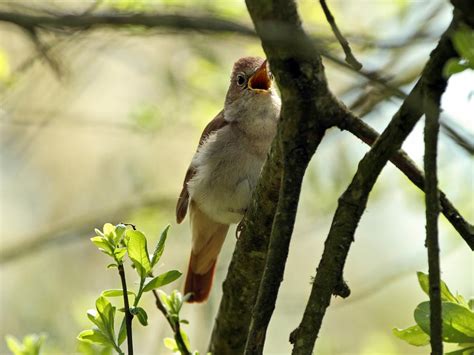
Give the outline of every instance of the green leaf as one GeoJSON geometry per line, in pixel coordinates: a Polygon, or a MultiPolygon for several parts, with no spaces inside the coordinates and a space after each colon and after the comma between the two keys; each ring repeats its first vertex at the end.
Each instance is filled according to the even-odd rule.
{"type": "Polygon", "coordinates": [[[174,352],[178,352],[179,350],[177,346],[176,341],[172,338],[167,337],[163,339],[164,346],[168,349],[174,352]]]}
{"type": "Polygon", "coordinates": [[[468,301],[468,305],[471,310],[474,310],[474,299],[471,299],[468,301]]]}
{"type": "Polygon", "coordinates": [[[118,224],[115,228],[115,232],[116,236],[115,237],[115,243],[117,244],[119,242],[123,235],[126,230],[126,226],[122,224],[118,224]]]}
{"type": "Polygon", "coordinates": [[[469,62],[459,58],[450,58],[444,65],[442,74],[444,78],[449,78],[451,75],[456,74],[470,68],[469,62]]]}
{"type": "Polygon", "coordinates": [[[87,316],[99,329],[103,331],[107,331],[104,323],[101,316],[100,315],[95,309],[89,309],[87,312],[87,316]]]}
{"type": "Polygon", "coordinates": [[[13,352],[14,355],[22,355],[23,353],[23,344],[15,337],[10,335],[6,335],[5,338],[6,343],[9,350],[13,352]]]}
{"type": "Polygon", "coordinates": [[[120,263],[128,250],[124,247],[119,247],[114,250],[115,259],[116,258],[120,263]]]}
{"type": "Polygon", "coordinates": [[[118,337],[118,345],[120,346],[125,340],[127,336],[126,327],[126,318],[124,315],[124,317],[121,324],[118,337]]]}
{"type": "Polygon", "coordinates": [[[146,312],[143,308],[139,307],[135,307],[130,310],[130,311],[135,317],[136,315],[139,321],[143,326],[147,326],[148,324],[148,317],[146,312]]]}
{"type": "Polygon", "coordinates": [[[178,314],[179,314],[181,308],[183,304],[183,298],[182,294],[178,291],[174,289],[170,297],[172,306],[173,313],[178,314]]]}
{"type": "MultiPolygon", "coordinates": [[[[440,287],[441,299],[442,301],[447,302],[459,303],[457,298],[453,295],[446,284],[446,283],[441,280],[440,287]]],[[[425,293],[429,296],[429,275],[422,272],[417,272],[418,279],[420,286],[425,293]]]]}
{"type": "Polygon", "coordinates": [[[158,242],[153,254],[151,261],[151,267],[153,267],[157,264],[161,257],[164,250],[164,248],[168,233],[170,227],[169,223],[162,232],[160,238],[159,242],[158,242]]]}
{"type": "Polygon", "coordinates": [[[103,227],[103,232],[104,236],[111,240],[115,239],[114,238],[115,232],[115,226],[110,223],[105,223],[103,227]]]}
{"type": "Polygon", "coordinates": [[[37,355],[40,353],[40,349],[44,341],[45,337],[44,335],[30,334],[26,336],[25,336],[23,340],[23,345],[24,349],[23,354],[26,355],[37,355]]]}
{"type": "Polygon", "coordinates": [[[131,230],[126,230],[127,241],[127,247],[129,256],[135,266],[137,271],[141,278],[145,278],[151,270],[151,267],[147,249],[147,243],[145,235],[139,231],[131,230]]]}
{"type": "Polygon", "coordinates": [[[171,309],[171,305],[170,300],[168,296],[165,292],[161,290],[157,290],[159,297],[163,305],[166,309],[169,312],[171,309]]]}
{"type": "Polygon", "coordinates": [[[187,349],[190,349],[190,343],[189,338],[185,331],[181,328],[180,329],[180,333],[184,343],[187,349]]]}
{"type": "Polygon", "coordinates": [[[111,256],[113,256],[113,252],[114,248],[106,238],[99,236],[97,236],[90,239],[94,245],[96,245],[99,249],[101,251],[111,256]]]}
{"type": "Polygon", "coordinates": [[[472,355],[474,352],[474,346],[470,347],[468,347],[461,349],[446,353],[444,354],[447,355],[472,355]]]}
{"type": "Polygon", "coordinates": [[[112,268],[116,268],[119,266],[117,264],[113,263],[112,263],[108,265],[107,266],[108,269],[112,268]]]}
{"type": "Polygon", "coordinates": [[[174,281],[179,278],[182,274],[178,271],[177,270],[173,270],[166,272],[155,277],[145,284],[143,291],[146,292],[150,291],[157,288],[161,287],[174,281]]]}
{"type": "Polygon", "coordinates": [[[105,297],[101,296],[96,300],[96,308],[99,314],[101,319],[104,326],[102,330],[106,335],[110,337],[110,339],[114,339],[115,335],[114,328],[114,321],[116,308],[112,306],[112,305],[105,297]]]}
{"type": "Polygon", "coordinates": [[[393,328],[392,331],[394,335],[412,345],[417,346],[423,346],[429,344],[430,340],[430,336],[426,333],[417,325],[405,329],[401,329],[393,328]]]}
{"type": "Polygon", "coordinates": [[[460,305],[452,303],[443,303],[443,315],[444,321],[450,323],[454,329],[466,335],[472,339],[468,342],[474,342],[474,313],[468,309],[460,305]]]}
{"type": "MultiPolygon", "coordinates": [[[[119,297],[123,296],[123,290],[121,289],[109,289],[111,290],[106,290],[101,293],[101,296],[106,297],[119,297]]],[[[127,290],[127,294],[130,295],[136,296],[134,292],[129,290],[127,290]]]]}
{"type": "Polygon", "coordinates": [[[452,37],[453,44],[458,54],[462,57],[466,59],[474,65],[474,31],[466,26],[463,26],[454,33],[452,37]]]}
{"type": "MultiPolygon", "coordinates": [[[[466,308],[455,303],[447,302],[442,302],[442,315],[443,341],[450,343],[474,342],[474,314],[466,308]]],[[[430,334],[430,305],[428,301],[418,305],[414,313],[415,321],[425,333],[430,334]]]]}
{"type": "Polygon", "coordinates": [[[110,341],[106,335],[101,331],[98,329],[88,329],[90,330],[85,330],[80,333],[77,337],[78,340],[83,341],[94,343],[96,343],[108,346],[111,345],[110,341]]]}

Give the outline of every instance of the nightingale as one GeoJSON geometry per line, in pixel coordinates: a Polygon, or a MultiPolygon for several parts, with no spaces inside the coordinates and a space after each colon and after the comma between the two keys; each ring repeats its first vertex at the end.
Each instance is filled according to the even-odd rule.
{"type": "Polygon", "coordinates": [[[273,77],[269,70],[267,61],[257,57],[245,57],[238,60],[233,67],[223,109],[205,128],[201,136],[197,150],[185,175],[183,186],[177,203],[176,212],[177,223],[181,223],[189,210],[192,239],[191,252],[184,290],[185,294],[192,293],[187,302],[204,302],[208,297],[211,289],[217,259],[230,225],[241,221],[249,204],[272,141],[275,135],[280,112],[281,101],[272,84],[273,77]]]}

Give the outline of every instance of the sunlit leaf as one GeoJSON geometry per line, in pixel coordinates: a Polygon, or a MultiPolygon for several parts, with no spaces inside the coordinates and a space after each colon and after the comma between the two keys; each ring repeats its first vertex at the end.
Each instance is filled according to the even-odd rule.
{"type": "Polygon", "coordinates": [[[101,251],[111,256],[113,256],[113,247],[110,243],[105,237],[97,236],[90,239],[92,243],[98,247],[100,251],[101,251]]]}
{"type": "Polygon", "coordinates": [[[78,340],[83,341],[105,345],[110,345],[110,341],[106,335],[101,331],[98,329],[89,329],[81,332],[77,337],[78,340]]]}
{"type": "Polygon", "coordinates": [[[186,348],[190,349],[190,343],[189,338],[186,332],[181,328],[180,329],[180,333],[184,343],[186,347],[186,348]]]}
{"type": "Polygon", "coordinates": [[[23,350],[23,346],[18,339],[13,336],[9,335],[7,335],[6,337],[5,335],[5,340],[10,351],[12,351],[14,355],[22,355],[23,350]]]}
{"type": "MultiPolygon", "coordinates": [[[[109,289],[111,290],[106,290],[101,293],[101,296],[106,297],[122,297],[123,295],[123,290],[121,289],[109,289]]],[[[127,290],[127,294],[130,295],[136,296],[134,292],[129,290],[127,290]]]]}
{"type": "Polygon", "coordinates": [[[143,291],[146,292],[150,291],[157,288],[161,287],[174,281],[179,278],[182,274],[178,271],[176,270],[171,270],[153,278],[145,285],[143,291]]]}
{"type": "MultiPolygon", "coordinates": [[[[446,284],[446,283],[441,280],[440,284],[440,288],[441,300],[445,302],[448,302],[459,303],[457,298],[451,292],[446,284]]],[[[429,275],[422,272],[417,272],[417,274],[420,286],[425,293],[429,296],[429,275]]]]}
{"type": "Polygon", "coordinates": [[[179,350],[177,346],[176,341],[172,338],[167,337],[163,339],[164,346],[168,349],[174,352],[178,352],[179,350]]]}
{"type": "MultiPolygon", "coordinates": [[[[443,341],[451,343],[465,343],[474,342],[474,313],[462,306],[456,303],[446,302],[442,302],[442,317],[443,341]]],[[[414,313],[415,321],[425,333],[430,334],[430,303],[427,301],[418,305],[414,313]]]]}
{"type": "Polygon", "coordinates": [[[469,346],[471,347],[466,347],[461,349],[446,353],[443,355],[472,355],[474,352],[474,346],[469,346]]]}
{"type": "Polygon", "coordinates": [[[127,246],[128,254],[130,258],[133,262],[141,278],[145,278],[147,276],[151,269],[147,247],[146,237],[139,231],[131,230],[127,230],[126,234],[127,236],[127,246]]]}
{"type": "Polygon", "coordinates": [[[160,239],[154,251],[151,261],[151,267],[155,266],[157,264],[161,257],[164,250],[164,248],[168,233],[170,227],[169,223],[165,228],[161,234],[160,239]]]}
{"type": "Polygon", "coordinates": [[[110,345],[109,340],[100,330],[96,329],[87,329],[89,330],[84,330],[77,335],[77,340],[91,343],[95,343],[103,345],[110,345]]]}
{"type": "Polygon", "coordinates": [[[393,334],[399,338],[407,342],[412,345],[417,346],[422,346],[427,345],[430,341],[430,336],[426,333],[417,325],[404,329],[398,329],[396,328],[392,329],[393,334]]]}

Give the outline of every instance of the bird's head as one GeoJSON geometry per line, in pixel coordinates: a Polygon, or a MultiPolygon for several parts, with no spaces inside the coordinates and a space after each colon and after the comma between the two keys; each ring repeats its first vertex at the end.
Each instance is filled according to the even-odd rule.
{"type": "Polygon", "coordinates": [[[244,57],[235,62],[230,79],[230,83],[225,102],[225,110],[240,112],[241,115],[248,111],[252,111],[257,113],[262,110],[268,110],[272,108],[276,105],[279,109],[280,100],[276,91],[273,85],[273,76],[269,69],[267,61],[259,57],[244,57]]]}

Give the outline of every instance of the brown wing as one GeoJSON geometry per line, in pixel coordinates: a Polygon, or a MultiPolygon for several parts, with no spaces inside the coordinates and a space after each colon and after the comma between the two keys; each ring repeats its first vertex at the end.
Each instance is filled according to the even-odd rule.
{"type": "MultiPolygon", "coordinates": [[[[196,171],[191,165],[187,171],[185,177],[182,190],[178,199],[176,209],[176,219],[178,224],[182,222],[186,215],[188,207],[189,201],[189,193],[187,187],[188,182],[195,175],[196,171]]],[[[213,120],[208,123],[203,132],[200,138],[198,148],[206,139],[210,134],[216,131],[230,123],[224,119],[223,111],[222,110],[213,120]]]]}

